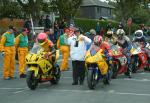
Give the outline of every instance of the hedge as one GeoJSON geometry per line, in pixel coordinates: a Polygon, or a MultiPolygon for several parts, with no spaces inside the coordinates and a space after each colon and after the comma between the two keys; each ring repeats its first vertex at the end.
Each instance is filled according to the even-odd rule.
{"type": "MultiPolygon", "coordinates": [[[[76,26],[80,27],[83,31],[84,32],[86,32],[93,28],[94,30],[96,27],[97,22],[99,22],[101,27],[103,27],[105,30],[107,27],[108,23],[111,23],[114,28],[118,28],[119,22],[114,21],[110,20],[99,20],[87,19],[81,18],[83,19],[79,18],[77,18],[73,21],[75,21],[76,26]]],[[[134,24],[133,24],[131,28],[132,33],[136,30],[138,29],[138,25],[134,24]]],[[[125,27],[125,29],[128,33],[128,27],[125,27]]]]}

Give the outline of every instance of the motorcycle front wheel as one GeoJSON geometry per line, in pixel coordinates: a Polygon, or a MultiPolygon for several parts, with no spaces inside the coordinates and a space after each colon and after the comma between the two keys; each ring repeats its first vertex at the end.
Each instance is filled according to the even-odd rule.
{"type": "Polygon", "coordinates": [[[136,73],[139,68],[138,65],[139,67],[139,61],[140,61],[138,57],[134,57],[133,59],[132,72],[132,73],[136,73]]]}
{"type": "Polygon", "coordinates": [[[93,71],[91,67],[88,71],[87,76],[87,81],[89,89],[93,90],[94,89],[95,89],[97,82],[97,80],[95,80],[96,76],[96,72],[94,72],[94,68],[93,67],[93,71]]]}
{"type": "Polygon", "coordinates": [[[110,78],[115,79],[116,79],[118,74],[119,66],[120,66],[119,62],[117,62],[113,65],[112,72],[112,77],[110,78]]]}
{"type": "Polygon", "coordinates": [[[34,77],[34,71],[29,71],[28,70],[26,79],[27,85],[31,90],[35,90],[38,85],[38,81],[37,78],[34,77]]]}

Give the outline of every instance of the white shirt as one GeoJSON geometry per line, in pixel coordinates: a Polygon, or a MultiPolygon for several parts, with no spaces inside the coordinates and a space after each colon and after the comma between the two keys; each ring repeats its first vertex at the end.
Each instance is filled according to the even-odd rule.
{"type": "Polygon", "coordinates": [[[78,47],[75,47],[76,42],[77,38],[77,36],[75,35],[69,38],[68,39],[68,45],[70,45],[70,56],[72,60],[84,61],[84,59],[86,52],[86,46],[92,42],[91,39],[90,39],[87,37],[83,35],[80,35],[78,38],[79,42],[78,40],[78,47]],[[80,40],[80,36],[81,37],[85,38],[82,40],[80,40]]]}

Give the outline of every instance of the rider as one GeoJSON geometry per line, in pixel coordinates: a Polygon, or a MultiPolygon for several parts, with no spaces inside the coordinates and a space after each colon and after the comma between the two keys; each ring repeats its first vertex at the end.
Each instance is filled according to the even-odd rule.
{"type": "Polygon", "coordinates": [[[113,34],[115,34],[112,32],[114,31],[108,30],[106,34],[107,34],[105,38],[105,41],[108,42],[111,47],[112,43],[113,45],[115,41],[115,38],[113,34]]]}
{"type": "Polygon", "coordinates": [[[131,78],[132,67],[130,66],[132,66],[131,63],[131,55],[130,51],[132,47],[130,41],[130,39],[125,35],[125,31],[122,29],[118,29],[116,33],[117,34],[117,38],[116,42],[119,46],[123,48],[123,53],[127,58],[127,63],[128,63],[127,67],[127,71],[126,75],[130,77],[128,78],[131,78]]]}
{"type": "Polygon", "coordinates": [[[42,48],[44,52],[48,52],[45,54],[45,56],[47,59],[51,53],[52,50],[53,52],[54,48],[54,44],[49,40],[48,39],[46,34],[44,33],[39,33],[37,37],[37,38],[39,44],[42,48]]]}
{"type": "Polygon", "coordinates": [[[141,30],[137,30],[136,32],[135,30],[135,35],[133,39],[133,42],[140,42],[138,43],[143,44],[143,47],[149,58],[150,58],[150,54],[149,50],[148,46],[149,48],[149,44],[146,40],[145,36],[143,35],[143,31],[141,30]]]}
{"type": "MultiPolygon", "coordinates": [[[[103,54],[104,52],[105,58],[106,56],[108,63],[107,61],[108,65],[111,65],[112,64],[112,60],[111,55],[112,55],[109,44],[106,42],[104,41],[103,43],[102,37],[99,35],[98,35],[94,37],[94,40],[92,45],[92,49],[94,49],[98,52],[101,48],[102,52],[103,54]]],[[[108,73],[106,72],[101,74],[105,75],[104,76],[108,73]]],[[[108,83],[109,85],[109,81],[107,81],[108,83]]],[[[107,70],[106,69],[106,71],[107,71],[107,70]]]]}

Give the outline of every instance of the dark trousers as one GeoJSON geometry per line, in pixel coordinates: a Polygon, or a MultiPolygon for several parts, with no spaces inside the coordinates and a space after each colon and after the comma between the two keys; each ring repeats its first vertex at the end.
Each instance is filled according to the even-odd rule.
{"type": "Polygon", "coordinates": [[[78,80],[81,84],[82,83],[84,82],[85,74],[85,62],[83,61],[72,61],[73,73],[73,81],[74,83],[78,83],[78,80]]]}

